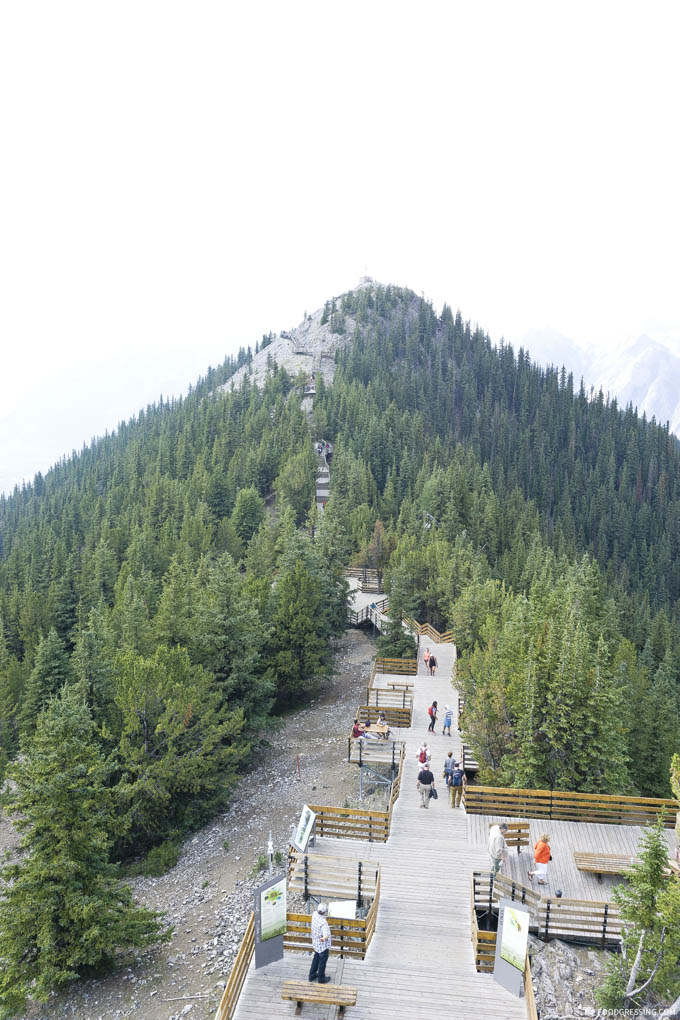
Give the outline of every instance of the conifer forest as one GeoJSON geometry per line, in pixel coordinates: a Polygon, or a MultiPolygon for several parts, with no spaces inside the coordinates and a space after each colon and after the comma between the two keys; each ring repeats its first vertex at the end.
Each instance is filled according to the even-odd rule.
{"type": "Polygon", "coordinates": [[[11,1016],[24,1002],[110,960],[120,946],[142,946],[166,935],[161,917],[135,906],[121,878],[143,865],[169,866],[183,838],[221,810],[263,736],[288,709],[308,703],[331,664],[332,642],[347,626],[346,566],[367,565],[384,573],[392,624],[378,641],[383,654],[412,654],[400,621],[405,615],[455,632],[459,686],[465,698],[464,730],[485,784],[670,797],[670,760],[680,749],[680,444],[667,428],[586,389],[563,370],[536,366],[524,351],[493,342],[446,306],[441,313],[407,289],[373,286],[352,291],[328,304],[325,315],[339,335],[352,322],[350,341],[338,352],[332,386],[318,374],[310,421],[302,410],[305,377],[293,378],[272,360],[264,386],[229,379],[254,356],[249,349],[207,372],[182,399],[157,401],[0,501],[0,769],[5,783],[4,806],[24,834],[22,855],[5,867],[0,905],[0,1016],[11,1016]],[[322,514],[315,506],[316,439],[333,442],[330,496],[322,514]],[[40,931],[52,923],[51,952],[36,954],[40,931]],[[60,836],[77,830],[76,844],[60,836]]]}

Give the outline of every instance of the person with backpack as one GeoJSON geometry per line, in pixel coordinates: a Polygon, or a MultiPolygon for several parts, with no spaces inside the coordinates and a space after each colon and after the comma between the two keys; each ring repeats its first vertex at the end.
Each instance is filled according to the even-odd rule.
{"type": "Polygon", "coordinates": [[[451,736],[450,730],[452,722],[453,711],[447,704],[445,707],[445,715],[443,727],[443,735],[451,736]]]}
{"type": "Polygon", "coordinates": [[[462,803],[462,798],[464,774],[458,762],[454,762],[454,766],[447,781],[449,788],[449,795],[450,807],[453,808],[460,806],[462,803]]]}
{"type": "Polygon", "coordinates": [[[417,756],[418,763],[421,768],[429,766],[431,756],[426,743],[423,743],[419,749],[417,756]]]}
{"type": "Polygon", "coordinates": [[[435,733],[434,726],[436,721],[437,715],[437,701],[435,700],[428,709],[428,713],[430,717],[430,723],[428,727],[428,731],[435,733]]]}

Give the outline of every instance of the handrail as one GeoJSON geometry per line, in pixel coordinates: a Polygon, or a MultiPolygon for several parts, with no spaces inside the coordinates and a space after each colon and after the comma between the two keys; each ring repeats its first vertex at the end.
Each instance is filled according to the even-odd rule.
{"type": "Polygon", "coordinates": [[[454,643],[454,633],[452,629],[441,633],[428,622],[421,624],[414,619],[409,617],[404,617],[402,621],[405,627],[413,631],[419,635],[428,637],[435,643],[441,644],[444,643],[454,643]]]}
{"type": "Polygon", "coordinates": [[[527,1020],[539,1020],[539,1016],[535,999],[531,971],[530,959],[527,953],[524,975],[524,988],[527,1020]]]}
{"type": "Polygon", "coordinates": [[[665,811],[664,826],[673,829],[679,805],[672,799],[650,798],[593,794],[555,790],[540,790],[478,786],[467,784],[464,793],[464,801],[466,813],[497,815],[512,817],[546,818],[567,821],[635,825],[656,821],[665,811]]]}
{"type": "Polygon", "coordinates": [[[238,952],[216,1013],[214,1020],[231,1020],[234,1014],[243,985],[254,953],[255,943],[255,923],[254,914],[252,911],[238,952]]]}

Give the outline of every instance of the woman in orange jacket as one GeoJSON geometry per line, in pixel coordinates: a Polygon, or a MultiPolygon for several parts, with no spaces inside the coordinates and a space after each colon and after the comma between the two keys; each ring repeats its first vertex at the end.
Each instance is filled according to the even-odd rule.
{"type": "Polygon", "coordinates": [[[536,865],[535,870],[528,873],[532,879],[537,874],[537,884],[547,884],[547,875],[548,863],[551,859],[551,855],[549,843],[550,837],[548,834],[542,834],[534,847],[534,857],[536,865]]]}

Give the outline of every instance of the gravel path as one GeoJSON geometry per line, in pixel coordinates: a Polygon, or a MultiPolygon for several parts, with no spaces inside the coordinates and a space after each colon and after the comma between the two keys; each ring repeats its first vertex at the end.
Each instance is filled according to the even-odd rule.
{"type": "MultiPolygon", "coordinates": [[[[187,841],[177,866],[161,878],[139,878],[130,882],[139,903],[164,912],[175,931],[171,943],[132,958],[127,966],[106,978],[80,982],[40,1007],[30,1008],[22,1020],[111,1020],[128,1016],[143,1020],[205,1020],[213,1017],[253,905],[252,891],[264,878],[253,871],[259,856],[265,854],[270,828],[275,848],[285,856],[291,833],[305,801],[338,805],[358,803],[358,769],[346,763],[346,739],[362,687],[366,686],[375,650],[372,640],[360,630],[348,630],[336,645],[335,672],[324,684],[320,696],[306,709],[287,715],[280,730],[271,734],[269,745],[252,771],[239,782],[230,809],[187,841]]],[[[363,804],[384,808],[384,795],[379,790],[363,804]]]]}

